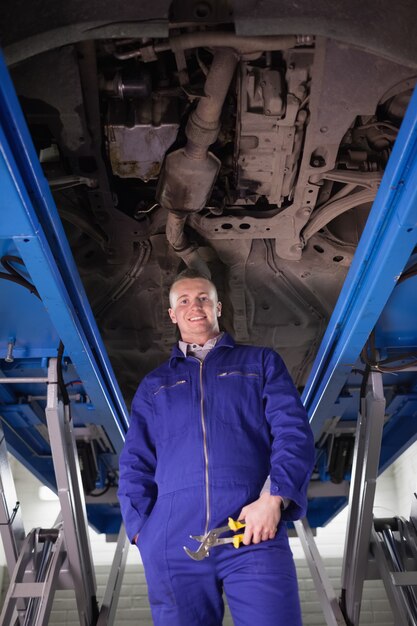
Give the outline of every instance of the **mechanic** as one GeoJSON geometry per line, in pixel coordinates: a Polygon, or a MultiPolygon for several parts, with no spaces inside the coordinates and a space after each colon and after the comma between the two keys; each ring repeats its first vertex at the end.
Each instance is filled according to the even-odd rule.
{"type": "Polygon", "coordinates": [[[303,406],[282,360],[272,349],[236,344],[230,335],[219,330],[221,307],[214,284],[203,275],[189,268],[177,276],[170,290],[170,318],[178,327],[182,339],[174,346],[170,359],[145,377],[140,384],[132,404],[131,422],[120,458],[119,498],[127,535],[139,548],[143,561],[153,619],[156,626],[221,626],[224,610],[222,595],[224,590],[235,626],[300,626],[301,620],[296,572],[288,541],[285,520],[299,519],[306,512],[306,492],[312,470],[314,454],[313,438],[303,406]],[[189,535],[204,535],[208,530],[227,524],[228,516],[245,522],[243,544],[237,549],[230,544],[210,548],[209,557],[199,561],[191,560],[182,547],[195,551],[196,541],[189,535]],[[262,489],[269,474],[270,484],[267,491],[262,489]]]}

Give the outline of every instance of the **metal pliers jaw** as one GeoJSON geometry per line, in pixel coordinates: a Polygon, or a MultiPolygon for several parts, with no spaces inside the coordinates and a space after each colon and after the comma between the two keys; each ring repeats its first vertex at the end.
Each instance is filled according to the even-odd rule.
{"type": "Polygon", "coordinates": [[[195,552],[184,546],[184,549],[188,556],[194,560],[201,560],[209,556],[209,550],[213,547],[230,543],[232,543],[237,549],[243,541],[243,534],[237,534],[231,537],[220,537],[220,535],[230,530],[235,531],[245,527],[244,523],[236,521],[229,517],[228,520],[228,525],[210,530],[204,535],[195,536],[190,534],[191,539],[201,542],[199,547],[195,552]]]}

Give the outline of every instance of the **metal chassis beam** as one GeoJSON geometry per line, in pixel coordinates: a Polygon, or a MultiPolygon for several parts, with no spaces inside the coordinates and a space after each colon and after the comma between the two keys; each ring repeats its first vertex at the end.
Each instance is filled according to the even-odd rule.
{"type": "Polygon", "coordinates": [[[401,586],[393,584],[392,573],[389,567],[382,545],[375,528],[372,528],[371,541],[370,550],[375,559],[381,577],[390,603],[394,618],[394,626],[404,626],[410,624],[409,619],[409,615],[402,590],[401,586]]]}
{"type": "Polygon", "coordinates": [[[371,372],[369,378],[369,387],[365,397],[362,401],[357,427],[349,502],[349,509],[342,572],[342,589],[344,609],[349,625],[356,626],[359,622],[360,611],[364,580],[366,576],[369,548],[373,520],[372,515],[385,414],[385,400],[381,372],[371,372]]]}
{"type": "MultiPolygon", "coordinates": [[[[25,581],[25,573],[31,562],[35,566],[37,537],[40,529],[33,529],[28,535],[23,543],[20,554],[13,572],[0,617],[0,626],[10,626],[13,622],[13,616],[17,602],[24,598],[31,600],[27,605],[27,611],[32,605],[36,617],[31,622],[31,626],[47,626],[49,618],[55,591],[57,587],[59,570],[65,557],[64,540],[63,530],[61,530],[52,549],[52,556],[47,569],[45,579],[41,581],[25,581]]],[[[27,623],[26,612],[20,611],[19,623],[27,623]]]]}
{"type": "Polygon", "coordinates": [[[73,580],[81,626],[89,626],[94,623],[97,609],[96,600],[96,583],[88,532],[87,517],[73,429],[69,408],[58,401],[57,358],[49,359],[48,372],[47,399],[46,416],[61,509],[65,539],[65,543],[70,570],[73,580]]]}
{"type": "MultiPolygon", "coordinates": [[[[0,422],[0,533],[2,541],[9,573],[12,573],[16,565],[25,537],[25,532],[23,524],[22,515],[8,458],[7,448],[3,430],[0,422]]],[[[26,609],[26,601],[20,600],[17,604],[17,610],[24,612],[26,609]]]]}
{"type": "Polygon", "coordinates": [[[417,493],[414,493],[413,495],[410,514],[410,520],[412,523],[417,533],[417,493]]]}
{"type": "Polygon", "coordinates": [[[119,533],[117,545],[108,581],[96,626],[113,626],[122,583],[129,549],[130,543],[125,531],[123,523],[119,533]]]}
{"type": "Polygon", "coordinates": [[[6,560],[9,571],[12,571],[16,563],[20,549],[25,537],[25,533],[21,513],[20,504],[17,499],[17,495],[7,454],[7,449],[3,429],[0,422],[0,532],[5,552],[6,560]]]}
{"type": "Polygon", "coordinates": [[[320,602],[323,611],[327,626],[346,626],[346,622],[341,610],[333,588],[316,545],[313,535],[306,518],[294,522],[295,529],[300,540],[305,553],[306,558],[320,602]]]}

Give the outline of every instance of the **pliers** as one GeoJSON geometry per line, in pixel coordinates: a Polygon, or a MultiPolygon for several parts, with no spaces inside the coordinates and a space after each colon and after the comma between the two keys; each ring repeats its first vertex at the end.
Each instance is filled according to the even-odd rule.
{"type": "Polygon", "coordinates": [[[209,556],[209,550],[213,547],[230,543],[237,549],[242,542],[243,538],[243,533],[234,535],[234,536],[222,538],[218,536],[230,530],[235,531],[245,527],[244,523],[236,521],[229,517],[228,520],[228,525],[210,530],[204,535],[196,536],[190,535],[191,538],[197,541],[201,542],[199,547],[195,552],[184,546],[185,551],[189,557],[195,560],[201,560],[204,558],[209,556]]]}

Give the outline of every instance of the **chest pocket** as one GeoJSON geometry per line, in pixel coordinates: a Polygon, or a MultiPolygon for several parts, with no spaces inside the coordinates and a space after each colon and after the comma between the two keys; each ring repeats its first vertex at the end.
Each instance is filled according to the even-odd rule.
{"type": "Polygon", "coordinates": [[[190,427],[192,397],[190,379],[186,376],[177,375],[160,380],[152,389],[152,398],[154,407],[155,423],[156,432],[162,441],[184,433],[186,429],[190,427]]]}
{"type": "Polygon", "coordinates": [[[260,427],[264,420],[262,402],[261,382],[262,378],[259,366],[243,365],[229,366],[218,369],[216,373],[215,415],[218,420],[228,425],[249,430],[260,427]]]}

